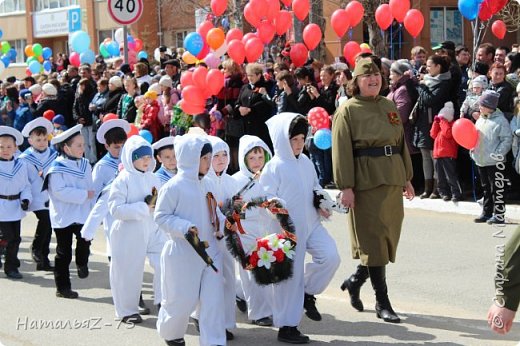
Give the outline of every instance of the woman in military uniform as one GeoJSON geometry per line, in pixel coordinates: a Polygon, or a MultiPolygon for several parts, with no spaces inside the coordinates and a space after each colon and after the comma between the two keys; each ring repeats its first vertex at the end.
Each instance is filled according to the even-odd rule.
{"type": "Polygon", "coordinates": [[[362,59],[357,62],[353,77],[353,97],[341,105],[336,112],[332,129],[333,135],[332,155],[335,182],[341,191],[341,200],[344,206],[351,208],[350,219],[350,234],[353,258],[362,260],[356,272],[342,284],[342,289],[348,289],[353,307],[362,312],[364,306],[359,298],[360,287],[369,276],[376,295],[376,316],[388,322],[399,323],[400,319],[393,310],[388,297],[385,274],[385,267],[389,261],[394,263],[404,215],[402,195],[411,200],[414,196],[414,190],[411,183],[413,169],[405,140],[403,127],[395,103],[378,95],[383,83],[380,71],[371,59],[362,59]]]}

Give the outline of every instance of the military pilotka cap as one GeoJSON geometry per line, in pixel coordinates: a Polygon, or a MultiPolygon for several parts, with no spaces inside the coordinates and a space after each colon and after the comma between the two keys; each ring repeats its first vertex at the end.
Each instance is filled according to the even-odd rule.
{"type": "Polygon", "coordinates": [[[364,58],[356,62],[356,65],[353,74],[352,74],[354,79],[359,76],[362,75],[366,75],[380,73],[380,71],[376,64],[369,58],[364,58]]]}

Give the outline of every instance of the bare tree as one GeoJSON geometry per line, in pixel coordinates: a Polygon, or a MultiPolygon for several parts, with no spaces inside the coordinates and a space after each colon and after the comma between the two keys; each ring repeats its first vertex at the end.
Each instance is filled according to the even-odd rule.
{"type": "Polygon", "coordinates": [[[381,33],[381,30],[377,23],[375,19],[375,13],[377,9],[380,4],[386,3],[389,1],[369,0],[360,0],[364,8],[364,16],[363,20],[367,27],[369,36],[369,43],[372,48],[374,54],[382,57],[387,55],[387,48],[385,42],[384,37],[381,33]]]}
{"type": "Polygon", "coordinates": [[[519,2],[515,1],[509,1],[509,3],[497,14],[497,18],[502,20],[506,25],[508,31],[513,32],[518,30],[520,26],[520,6],[519,2]]]}

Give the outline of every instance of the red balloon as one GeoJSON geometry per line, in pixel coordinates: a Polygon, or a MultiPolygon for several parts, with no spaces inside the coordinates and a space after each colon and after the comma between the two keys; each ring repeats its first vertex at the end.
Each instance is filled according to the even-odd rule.
{"type": "Polygon", "coordinates": [[[292,7],[294,14],[300,21],[304,21],[308,14],[310,9],[310,5],[309,0],[293,0],[292,3],[292,7]]]}
{"type": "Polygon", "coordinates": [[[250,39],[254,38],[258,38],[258,37],[256,33],[248,33],[243,36],[242,41],[244,44],[245,45],[250,39]]]}
{"type": "Polygon", "coordinates": [[[134,124],[130,124],[130,130],[127,134],[128,139],[129,138],[135,135],[139,135],[139,130],[134,124]]]}
{"type": "Polygon", "coordinates": [[[276,27],[276,31],[278,35],[282,35],[284,34],[291,28],[292,24],[292,17],[291,13],[285,10],[281,10],[278,14],[276,19],[275,22],[276,27]]]}
{"type": "Polygon", "coordinates": [[[296,67],[300,67],[304,65],[304,64],[308,58],[308,50],[306,46],[302,43],[297,43],[291,47],[290,54],[290,58],[292,62],[296,67]]]}
{"type": "Polygon", "coordinates": [[[507,29],[505,23],[501,20],[495,20],[493,24],[492,25],[492,31],[495,36],[500,39],[503,39],[505,36],[507,29]]]}
{"type": "Polygon", "coordinates": [[[347,5],[345,9],[347,12],[349,16],[350,20],[350,26],[354,27],[359,24],[362,19],[363,19],[364,11],[363,5],[359,2],[355,0],[353,1],[352,1],[347,5]]]}
{"type": "Polygon", "coordinates": [[[230,42],[235,39],[242,40],[243,36],[243,34],[241,30],[237,28],[233,28],[228,31],[226,35],[226,43],[229,45],[230,42]]]}
{"type": "Polygon", "coordinates": [[[29,68],[28,66],[25,71],[25,73],[27,76],[31,76],[32,74],[32,73],[29,68]]]}
{"type": "Polygon", "coordinates": [[[194,115],[202,113],[204,113],[205,109],[205,107],[200,105],[191,104],[185,100],[180,100],[179,104],[182,110],[187,114],[194,115]]]}
{"type": "Polygon", "coordinates": [[[215,15],[216,16],[220,16],[226,11],[227,7],[227,0],[211,0],[211,7],[212,11],[215,15]]]}
{"type": "Polygon", "coordinates": [[[191,71],[186,71],[182,73],[180,79],[181,86],[184,87],[195,84],[194,83],[193,78],[193,72],[191,71]]]}
{"type": "Polygon", "coordinates": [[[197,28],[197,32],[201,35],[204,41],[205,42],[206,42],[206,38],[208,31],[214,28],[214,26],[211,21],[206,20],[197,28]]]}
{"type": "Polygon", "coordinates": [[[206,82],[206,78],[208,73],[208,69],[204,66],[198,66],[193,72],[193,76],[192,74],[194,85],[202,90],[205,90],[207,86],[206,82]]]}
{"type": "Polygon", "coordinates": [[[381,4],[376,10],[375,14],[375,18],[378,25],[382,30],[386,30],[389,28],[393,21],[393,17],[390,8],[388,4],[381,4]]]}
{"type": "Polygon", "coordinates": [[[489,1],[490,5],[491,5],[492,13],[495,14],[497,13],[505,7],[506,3],[507,5],[508,0],[492,0],[494,1],[489,1]]]}
{"type": "Polygon", "coordinates": [[[410,1],[408,0],[390,0],[389,5],[391,12],[392,16],[401,24],[404,20],[406,14],[410,8],[410,1]]]}
{"type": "Polygon", "coordinates": [[[244,10],[244,16],[247,22],[253,26],[254,28],[258,27],[261,21],[260,17],[255,13],[251,5],[251,3],[249,3],[245,5],[244,10]]]}
{"type": "Polygon", "coordinates": [[[468,119],[464,118],[460,118],[454,122],[452,129],[452,133],[453,137],[458,144],[467,149],[472,150],[476,145],[478,141],[478,132],[474,124],[468,119]]]}
{"type": "Polygon", "coordinates": [[[356,42],[354,41],[350,41],[345,44],[343,51],[344,56],[347,60],[348,63],[350,67],[354,67],[355,65],[355,59],[356,57],[361,51],[360,45],[356,42]]]}
{"type": "Polygon", "coordinates": [[[280,11],[280,4],[279,0],[266,0],[267,6],[267,14],[266,16],[268,21],[272,22],[276,19],[278,14],[280,11]]]}
{"type": "Polygon", "coordinates": [[[209,53],[210,51],[210,47],[209,46],[205,41],[204,44],[202,51],[195,57],[199,60],[203,60],[209,53]]]}
{"type": "Polygon", "coordinates": [[[410,34],[412,37],[416,38],[419,34],[423,28],[424,24],[424,18],[422,14],[419,10],[415,9],[410,9],[407,13],[404,20],[404,25],[406,29],[410,34]]]}
{"type": "Polygon", "coordinates": [[[108,121],[113,120],[119,119],[118,115],[113,113],[109,113],[105,115],[104,114],[102,121],[103,123],[108,121]]]}
{"type": "Polygon", "coordinates": [[[245,49],[247,60],[250,63],[254,62],[258,60],[262,54],[264,47],[264,46],[262,42],[259,38],[250,38],[245,45],[245,49]]]}
{"type": "Polygon", "coordinates": [[[135,46],[135,50],[138,52],[143,50],[144,44],[142,40],[140,39],[134,39],[135,46]]]}
{"type": "Polygon", "coordinates": [[[273,39],[276,32],[276,28],[270,23],[266,21],[263,21],[258,28],[258,36],[264,44],[268,44],[273,39]]]}
{"type": "Polygon", "coordinates": [[[316,130],[324,128],[329,128],[330,126],[330,117],[328,113],[324,108],[320,107],[313,107],[308,113],[308,119],[309,123],[313,128],[313,130],[316,130]]]}
{"type": "Polygon", "coordinates": [[[206,79],[206,83],[207,87],[212,95],[217,95],[220,91],[223,88],[225,79],[224,75],[220,70],[216,69],[211,69],[207,74],[206,79]]]}
{"type": "Polygon", "coordinates": [[[187,102],[191,104],[202,105],[204,104],[205,100],[204,90],[194,85],[191,85],[186,87],[182,90],[182,98],[187,102]]]}
{"type": "Polygon", "coordinates": [[[479,12],[479,17],[482,21],[486,21],[490,19],[493,15],[492,8],[490,2],[490,0],[485,0],[485,1],[481,3],[481,6],[479,12]]]}
{"type": "Polygon", "coordinates": [[[72,52],[69,57],[69,60],[72,65],[78,67],[80,66],[80,55],[76,52],[72,52]]]}
{"type": "Polygon", "coordinates": [[[266,0],[250,0],[249,3],[256,16],[261,20],[268,15],[267,14],[267,4],[266,0]]]}
{"type": "Polygon", "coordinates": [[[292,0],[281,0],[281,1],[285,6],[286,7],[288,8],[292,3],[292,0]]]}
{"type": "Polygon", "coordinates": [[[331,24],[337,36],[341,38],[345,34],[348,29],[350,25],[350,18],[346,10],[341,9],[337,9],[339,10],[334,11],[331,17],[331,24]]]}
{"type": "Polygon", "coordinates": [[[231,41],[228,45],[228,50],[227,52],[230,58],[239,65],[243,63],[245,59],[245,47],[242,41],[236,39],[231,41]]]}
{"type": "Polygon", "coordinates": [[[322,33],[320,28],[317,24],[311,23],[313,24],[309,24],[304,28],[303,33],[303,40],[305,44],[309,50],[314,50],[318,45],[322,38],[322,33]]]}

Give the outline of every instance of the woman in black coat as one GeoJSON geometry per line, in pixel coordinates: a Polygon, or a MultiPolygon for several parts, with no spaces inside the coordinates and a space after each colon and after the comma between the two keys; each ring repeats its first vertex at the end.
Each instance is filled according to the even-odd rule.
{"type": "Polygon", "coordinates": [[[108,85],[109,92],[106,101],[103,106],[101,112],[104,115],[110,113],[117,113],[118,105],[120,100],[122,96],[125,92],[123,88],[123,82],[119,76],[115,76],[110,78],[108,85]]]}
{"type": "Polygon", "coordinates": [[[507,71],[504,65],[500,63],[494,63],[491,67],[489,73],[490,79],[490,85],[489,89],[496,91],[500,94],[498,105],[498,109],[500,109],[504,114],[508,121],[511,121],[513,114],[513,101],[515,97],[515,90],[511,84],[505,80],[507,71]]]}
{"type": "Polygon", "coordinates": [[[262,65],[255,63],[246,65],[246,72],[249,83],[242,86],[236,103],[234,109],[236,115],[241,115],[244,120],[244,129],[245,134],[257,136],[267,144],[272,151],[273,149],[267,126],[265,123],[273,114],[273,108],[270,102],[263,95],[267,90],[268,86],[264,79],[262,65]]]}
{"type": "Polygon", "coordinates": [[[433,145],[433,140],[430,135],[430,130],[432,126],[434,116],[436,116],[445,103],[451,100],[452,96],[450,93],[451,87],[451,81],[450,64],[448,58],[443,56],[436,55],[428,57],[427,64],[428,74],[424,76],[418,87],[419,98],[419,102],[414,130],[413,145],[421,151],[423,166],[423,171],[425,182],[425,188],[423,193],[419,198],[439,198],[436,187],[436,180],[434,180],[433,145]]]}

